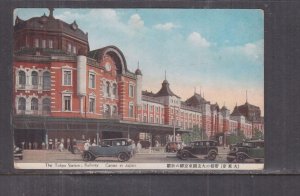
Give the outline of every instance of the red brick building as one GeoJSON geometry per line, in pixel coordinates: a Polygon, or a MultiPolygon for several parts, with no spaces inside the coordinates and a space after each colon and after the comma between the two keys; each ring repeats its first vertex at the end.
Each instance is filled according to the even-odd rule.
{"type": "MultiPolygon", "coordinates": [[[[23,143],[27,144],[36,142],[40,148],[43,142],[47,147],[49,139],[67,140],[72,138],[81,139],[87,139],[98,142],[101,138],[128,137],[135,140],[149,140],[151,144],[157,141],[163,145],[175,134],[179,140],[181,135],[196,126],[203,128],[209,137],[235,129],[243,129],[251,137],[248,133],[253,126],[253,122],[260,117],[260,112],[255,114],[255,118],[252,122],[251,127],[239,117],[233,117],[225,106],[220,109],[217,104],[211,104],[199,94],[195,94],[186,101],[182,101],[180,97],[171,91],[169,82],[165,79],[159,92],[155,93],[142,91],[142,72],[138,68],[134,73],[128,70],[125,57],[121,50],[113,45],[90,51],[88,39],[88,34],[83,32],[75,22],[69,24],[53,17],[53,8],[48,16],[35,17],[25,21],[17,17],[15,21],[14,32],[14,62],[13,66],[14,80],[14,118],[13,123],[16,144],[23,143]]],[[[248,118],[257,108],[246,110],[241,107],[241,113],[248,118]]]]}

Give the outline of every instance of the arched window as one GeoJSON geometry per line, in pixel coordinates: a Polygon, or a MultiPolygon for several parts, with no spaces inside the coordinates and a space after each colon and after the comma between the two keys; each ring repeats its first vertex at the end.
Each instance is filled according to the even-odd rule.
{"type": "Polygon", "coordinates": [[[26,99],[22,97],[20,99],[19,97],[18,103],[18,107],[19,113],[24,114],[26,109],[26,99]]]}
{"type": "Polygon", "coordinates": [[[110,96],[110,91],[111,85],[110,87],[110,82],[107,81],[106,84],[106,93],[109,98],[110,96]]]}
{"type": "Polygon", "coordinates": [[[31,110],[34,112],[32,113],[37,113],[38,109],[38,99],[36,98],[32,98],[31,103],[31,110]]]}
{"type": "Polygon", "coordinates": [[[45,98],[44,100],[43,98],[42,104],[42,108],[43,114],[49,114],[51,110],[51,102],[49,98],[45,98]]]}
{"type": "Polygon", "coordinates": [[[50,90],[51,88],[51,82],[50,73],[47,71],[43,73],[43,90],[50,90]]]}
{"type": "Polygon", "coordinates": [[[117,95],[117,85],[114,83],[112,86],[112,92],[114,97],[118,96],[117,95]]]}
{"type": "Polygon", "coordinates": [[[117,106],[113,106],[112,109],[112,115],[115,117],[117,117],[117,106]]]}
{"type": "Polygon", "coordinates": [[[34,89],[37,89],[38,87],[38,73],[36,71],[32,71],[31,76],[31,83],[34,89]]]}
{"type": "Polygon", "coordinates": [[[134,107],[133,103],[129,103],[129,111],[128,116],[130,117],[134,117],[134,107]]]}
{"type": "Polygon", "coordinates": [[[104,115],[106,118],[111,116],[111,110],[109,105],[107,104],[105,105],[104,106],[104,115]]]}
{"type": "Polygon", "coordinates": [[[24,71],[19,71],[19,84],[20,88],[24,89],[26,84],[26,75],[24,71]]]}

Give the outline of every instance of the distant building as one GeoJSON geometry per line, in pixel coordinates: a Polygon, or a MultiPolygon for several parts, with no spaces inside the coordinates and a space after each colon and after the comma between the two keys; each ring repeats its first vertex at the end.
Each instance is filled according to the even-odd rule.
{"type": "Polygon", "coordinates": [[[260,111],[258,107],[250,105],[236,107],[231,115],[229,110],[224,106],[220,109],[218,104],[212,104],[199,94],[195,93],[192,97],[184,101],[170,89],[170,85],[166,79],[162,83],[161,89],[156,93],[142,91],[143,74],[139,68],[134,73],[128,70],[125,57],[120,49],[115,46],[110,46],[90,51],[89,47],[88,34],[83,32],[78,26],[76,21],[70,24],[55,18],[53,14],[53,8],[48,16],[34,17],[28,20],[23,20],[17,17],[15,21],[14,32],[14,61],[13,65],[14,81],[13,91],[14,109],[13,124],[16,145],[22,143],[28,144],[36,142],[40,145],[44,142],[48,145],[48,140],[87,139],[98,141],[105,138],[126,137],[136,140],[149,141],[149,146],[157,142],[162,145],[172,139],[175,130],[176,138],[180,140],[180,135],[191,131],[194,126],[204,129],[208,137],[214,137],[216,134],[230,132],[240,129],[244,131],[247,136],[251,139],[253,127],[263,130],[263,119],[260,115],[260,111]]]}

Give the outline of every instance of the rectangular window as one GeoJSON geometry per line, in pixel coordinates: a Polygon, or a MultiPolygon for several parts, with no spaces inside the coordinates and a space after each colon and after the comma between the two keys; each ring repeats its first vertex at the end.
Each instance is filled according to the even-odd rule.
{"type": "Polygon", "coordinates": [[[133,104],[129,104],[129,117],[133,117],[134,115],[133,116],[134,112],[134,108],[133,104]]]}
{"type": "Polygon", "coordinates": [[[53,48],[53,40],[49,40],[48,45],[49,43],[49,48],[53,48]]]}
{"type": "Polygon", "coordinates": [[[73,46],[72,50],[73,54],[76,54],[77,53],[76,46],[73,46]]]}
{"type": "Polygon", "coordinates": [[[150,116],[150,123],[153,123],[153,118],[154,117],[150,116]]]}
{"type": "Polygon", "coordinates": [[[63,98],[64,108],[63,106],[64,110],[65,111],[71,111],[71,96],[67,95],[69,96],[64,96],[63,98]]]}
{"type": "Polygon", "coordinates": [[[95,75],[93,74],[89,74],[89,88],[95,88],[95,75]]]}
{"type": "Polygon", "coordinates": [[[94,113],[95,111],[95,98],[90,98],[89,101],[89,112],[90,112],[94,113]]]}
{"type": "Polygon", "coordinates": [[[70,86],[72,85],[71,78],[72,78],[72,74],[70,70],[64,70],[63,73],[63,85],[70,86]]]}
{"type": "Polygon", "coordinates": [[[70,43],[67,45],[67,50],[70,54],[71,53],[72,47],[70,43]]]}
{"type": "Polygon", "coordinates": [[[153,112],[153,107],[155,106],[150,106],[150,112],[153,112]]]}
{"type": "Polygon", "coordinates": [[[46,40],[42,40],[42,48],[46,48],[46,40]]]}
{"type": "Polygon", "coordinates": [[[134,86],[130,84],[129,87],[129,97],[134,97],[134,86]]]}
{"type": "Polygon", "coordinates": [[[34,47],[38,48],[39,46],[39,39],[34,39],[34,47]]]}
{"type": "Polygon", "coordinates": [[[147,105],[145,104],[143,104],[143,111],[146,111],[147,109],[147,105]]]}

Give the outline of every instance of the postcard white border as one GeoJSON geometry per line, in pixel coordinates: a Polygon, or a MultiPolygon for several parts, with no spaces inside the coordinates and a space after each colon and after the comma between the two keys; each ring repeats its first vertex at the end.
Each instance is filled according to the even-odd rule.
{"type": "Polygon", "coordinates": [[[264,170],[264,164],[259,164],[237,163],[117,163],[113,162],[101,163],[90,162],[82,163],[75,162],[65,163],[58,163],[50,162],[48,163],[14,163],[15,169],[23,169],[27,170],[27,169],[50,170],[107,170],[105,171],[114,170],[173,170],[216,170],[228,170],[237,171],[246,170],[250,171],[257,170],[264,170]]]}

